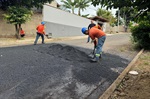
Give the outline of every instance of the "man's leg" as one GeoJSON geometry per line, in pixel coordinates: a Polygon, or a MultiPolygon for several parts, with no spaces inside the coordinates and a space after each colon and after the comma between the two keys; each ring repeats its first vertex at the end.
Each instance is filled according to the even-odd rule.
{"type": "Polygon", "coordinates": [[[34,45],[36,45],[38,40],[40,36],[39,32],[38,34],[37,32],[36,38],[34,42],[34,45]]]}
{"type": "Polygon", "coordinates": [[[106,36],[104,36],[98,39],[98,45],[96,51],[97,56],[101,57],[102,53],[102,48],[106,38],[106,36]]]}
{"type": "Polygon", "coordinates": [[[104,36],[98,39],[98,44],[96,48],[96,53],[95,55],[96,57],[90,61],[97,62],[101,56],[103,44],[104,44],[106,37],[107,36],[104,36]]]}
{"type": "Polygon", "coordinates": [[[41,34],[42,42],[42,44],[46,43],[44,41],[44,36],[45,35],[41,34]]]}

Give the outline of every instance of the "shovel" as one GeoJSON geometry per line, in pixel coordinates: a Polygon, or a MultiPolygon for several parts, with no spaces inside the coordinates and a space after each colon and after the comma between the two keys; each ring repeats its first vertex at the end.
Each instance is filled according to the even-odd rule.
{"type": "Polygon", "coordinates": [[[94,58],[95,56],[95,48],[96,50],[95,46],[93,50],[88,56],[90,58],[94,58]]]}

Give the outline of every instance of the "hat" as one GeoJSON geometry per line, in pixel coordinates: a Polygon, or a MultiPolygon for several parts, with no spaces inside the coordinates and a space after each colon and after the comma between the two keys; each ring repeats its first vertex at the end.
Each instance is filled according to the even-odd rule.
{"type": "Polygon", "coordinates": [[[81,30],[84,35],[85,33],[88,29],[85,27],[84,26],[81,30]]]}
{"type": "Polygon", "coordinates": [[[40,23],[43,25],[46,23],[43,21],[40,23]]]}

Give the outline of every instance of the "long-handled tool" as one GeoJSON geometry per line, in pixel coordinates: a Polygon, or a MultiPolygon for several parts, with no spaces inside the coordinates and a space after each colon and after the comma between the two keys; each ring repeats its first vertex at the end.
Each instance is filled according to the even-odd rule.
{"type": "Polygon", "coordinates": [[[96,48],[94,47],[93,51],[87,56],[90,58],[94,58],[95,56],[95,52],[96,48]]]}

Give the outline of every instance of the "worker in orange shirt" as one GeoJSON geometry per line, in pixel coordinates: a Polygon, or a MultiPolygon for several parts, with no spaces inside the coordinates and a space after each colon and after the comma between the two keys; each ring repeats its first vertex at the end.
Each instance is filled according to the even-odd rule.
{"type": "MultiPolygon", "coordinates": [[[[103,30],[102,28],[103,24],[101,23],[97,23],[96,25],[92,19],[91,22],[88,27],[88,31],[89,30],[93,27],[94,27],[98,29],[103,30]]],[[[87,44],[90,40],[90,37],[88,35],[87,44]]],[[[96,44],[95,42],[94,44],[96,44]]]]}
{"type": "Polygon", "coordinates": [[[46,43],[44,42],[44,38],[45,32],[44,30],[45,26],[44,28],[45,22],[41,22],[41,24],[37,26],[36,30],[37,30],[36,34],[37,32],[36,38],[34,42],[34,45],[36,45],[39,38],[41,35],[42,40],[42,44],[46,43]]]}
{"type": "Polygon", "coordinates": [[[21,27],[20,30],[20,36],[23,37],[25,36],[25,33],[23,29],[21,27]]]}
{"type": "Polygon", "coordinates": [[[93,62],[98,62],[98,61],[102,54],[102,48],[106,38],[106,34],[101,30],[94,27],[92,27],[89,31],[87,28],[83,27],[81,30],[83,34],[88,35],[89,35],[89,36],[92,40],[92,42],[96,42],[96,37],[98,39],[96,49],[95,57],[90,60],[93,62]]]}

